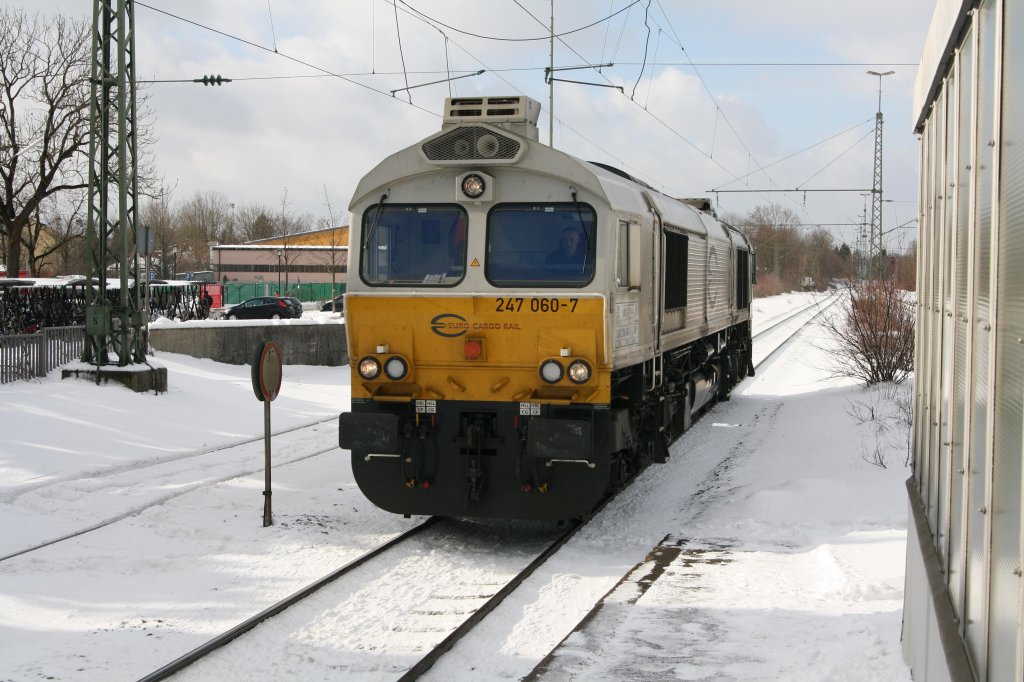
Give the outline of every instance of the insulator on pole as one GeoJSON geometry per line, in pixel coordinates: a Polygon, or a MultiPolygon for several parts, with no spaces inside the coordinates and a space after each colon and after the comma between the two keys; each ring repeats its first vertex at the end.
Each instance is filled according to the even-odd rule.
{"type": "Polygon", "coordinates": [[[219,74],[215,75],[205,75],[201,78],[195,79],[192,81],[196,83],[201,83],[205,86],[215,86],[232,82],[230,78],[224,78],[219,74]]]}

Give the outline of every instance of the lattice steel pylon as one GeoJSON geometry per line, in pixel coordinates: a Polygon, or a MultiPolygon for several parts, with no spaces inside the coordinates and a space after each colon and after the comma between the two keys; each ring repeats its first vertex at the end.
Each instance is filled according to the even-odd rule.
{"type": "Polygon", "coordinates": [[[86,342],[82,360],[98,367],[105,365],[124,366],[145,361],[145,317],[141,308],[135,226],[137,187],[134,9],[132,0],[93,0],[92,66],[90,116],[91,120],[87,246],[90,284],[86,312],[86,342]],[[108,278],[115,272],[120,287],[108,289],[108,278]]]}
{"type": "Polygon", "coordinates": [[[882,217],[881,213],[882,201],[882,133],[883,119],[881,111],[876,114],[873,176],[871,197],[870,240],[868,251],[869,276],[877,278],[879,267],[878,262],[881,256],[881,225],[882,217]]]}
{"type": "Polygon", "coordinates": [[[879,81],[878,100],[878,108],[875,121],[875,134],[873,176],[871,195],[870,235],[867,256],[867,276],[871,278],[878,278],[884,275],[882,237],[882,146],[883,116],[881,109],[881,83],[882,77],[893,74],[895,71],[877,72],[868,70],[868,74],[878,76],[879,81]]]}

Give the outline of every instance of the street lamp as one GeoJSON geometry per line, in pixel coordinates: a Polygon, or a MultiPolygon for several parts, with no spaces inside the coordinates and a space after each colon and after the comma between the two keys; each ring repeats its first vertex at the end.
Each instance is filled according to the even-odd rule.
{"type": "Polygon", "coordinates": [[[282,258],[283,254],[281,250],[274,251],[278,261],[277,269],[278,273],[278,282],[277,295],[280,295],[281,287],[282,258]]]}
{"type": "Polygon", "coordinates": [[[893,71],[870,71],[866,73],[870,76],[879,76],[879,111],[882,112],[882,76],[891,76],[897,72],[893,71]]]}

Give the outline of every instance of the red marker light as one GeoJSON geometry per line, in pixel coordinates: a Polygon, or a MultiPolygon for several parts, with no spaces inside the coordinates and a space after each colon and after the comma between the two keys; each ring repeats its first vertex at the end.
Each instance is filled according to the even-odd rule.
{"type": "Polygon", "coordinates": [[[467,339],[464,343],[464,356],[466,360],[477,360],[483,355],[483,343],[478,339],[467,339]]]}

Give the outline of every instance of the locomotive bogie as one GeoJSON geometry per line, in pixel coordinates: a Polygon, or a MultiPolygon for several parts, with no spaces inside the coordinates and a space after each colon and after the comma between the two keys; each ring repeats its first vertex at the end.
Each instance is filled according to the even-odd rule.
{"type": "Polygon", "coordinates": [[[651,462],[666,460],[669,445],[700,413],[728,392],[750,370],[750,246],[742,235],[691,203],[670,198],[614,169],[581,161],[537,142],[536,130],[518,118],[504,123],[487,115],[467,123],[474,109],[448,104],[461,115],[445,123],[442,132],[388,158],[364,177],[351,204],[350,269],[345,308],[352,381],[352,411],[340,416],[339,444],[350,451],[357,484],[375,504],[396,513],[565,519],[587,515],[601,498],[651,462]]]}

